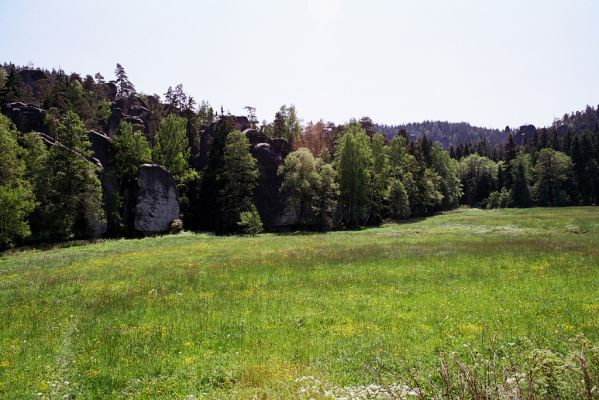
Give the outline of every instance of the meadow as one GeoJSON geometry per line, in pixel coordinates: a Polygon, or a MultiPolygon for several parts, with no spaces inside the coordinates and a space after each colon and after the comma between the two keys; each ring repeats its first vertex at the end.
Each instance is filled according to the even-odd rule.
{"type": "Polygon", "coordinates": [[[494,210],[463,209],[420,220],[355,231],[301,234],[264,234],[253,237],[223,237],[191,233],[135,240],[112,240],[46,250],[19,250],[0,256],[0,398],[182,398],[374,398],[417,397],[476,398],[485,391],[498,398],[534,388],[539,397],[598,397],[597,360],[599,341],[599,207],[494,210]]]}

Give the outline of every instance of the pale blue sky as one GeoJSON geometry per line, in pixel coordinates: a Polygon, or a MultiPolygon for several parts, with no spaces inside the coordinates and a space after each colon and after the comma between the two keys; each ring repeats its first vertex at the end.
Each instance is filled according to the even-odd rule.
{"type": "Polygon", "coordinates": [[[187,93],[237,114],[244,114],[243,105],[256,106],[259,119],[270,119],[281,104],[295,104],[304,121],[322,119],[339,122],[366,115],[381,123],[401,123],[428,119],[472,122],[477,125],[502,128],[527,123],[546,125],[565,112],[599,104],[599,1],[591,0],[396,0],[262,0],[136,1],[0,0],[0,60],[46,67],[62,67],[66,72],[99,73],[112,80],[115,63],[122,63],[139,92],[163,94],[169,86],[183,83],[187,93]]]}

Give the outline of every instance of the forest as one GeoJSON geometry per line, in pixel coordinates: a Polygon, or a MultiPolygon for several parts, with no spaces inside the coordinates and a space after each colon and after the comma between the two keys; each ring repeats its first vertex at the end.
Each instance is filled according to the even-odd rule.
{"type": "Polygon", "coordinates": [[[564,115],[546,128],[527,127],[487,130],[464,124],[433,123],[381,127],[365,116],[342,124],[320,121],[303,123],[294,105],[283,105],[270,121],[257,121],[254,107],[247,107],[247,116],[234,116],[203,101],[199,105],[180,84],[168,88],[162,96],[139,93],[119,63],[113,80],[95,76],[4,64],[0,69],[0,249],[21,245],[100,237],[140,236],[133,210],[142,166],[150,164],[165,168],[176,189],[177,213],[166,229],[176,233],[181,230],[210,231],[218,234],[257,233],[262,231],[351,229],[379,225],[385,220],[418,218],[463,206],[490,208],[581,205],[599,204],[599,107],[564,115]],[[90,132],[108,143],[107,156],[102,158],[90,140],[90,132]]]}

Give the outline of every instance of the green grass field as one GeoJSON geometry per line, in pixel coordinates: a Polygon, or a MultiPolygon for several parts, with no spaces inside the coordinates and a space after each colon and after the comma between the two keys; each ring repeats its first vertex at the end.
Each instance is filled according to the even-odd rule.
{"type": "Polygon", "coordinates": [[[530,349],[545,349],[564,355],[582,340],[599,346],[599,208],[576,208],[512,210],[461,210],[417,221],[357,231],[317,234],[261,235],[254,237],[218,237],[193,233],[137,240],[118,240],[47,250],[16,251],[0,257],[0,398],[302,398],[301,377],[309,376],[336,387],[400,383],[415,386],[415,379],[438,381],[439,356],[445,353],[465,361],[484,353],[516,363],[530,356],[530,349]]]}

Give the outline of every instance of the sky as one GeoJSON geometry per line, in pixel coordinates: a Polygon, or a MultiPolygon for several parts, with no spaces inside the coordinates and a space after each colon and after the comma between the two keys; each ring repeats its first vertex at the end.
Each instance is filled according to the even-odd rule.
{"type": "Polygon", "coordinates": [[[168,87],[182,83],[187,94],[238,115],[245,114],[244,106],[256,107],[259,120],[271,120],[281,104],[294,104],[304,122],[322,119],[339,123],[369,115],[375,122],[395,124],[426,120],[466,121],[479,126],[500,128],[530,123],[544,127],[565,113],[599,104],[599,1],[593,0],[211,0],[184,1],[122,0],[91,1],[75,0],[0,0],[0,61],[89,74],[99,73],[112,80],[116,62],[121,63],[139,92],[164,95],[168,87]]]}

